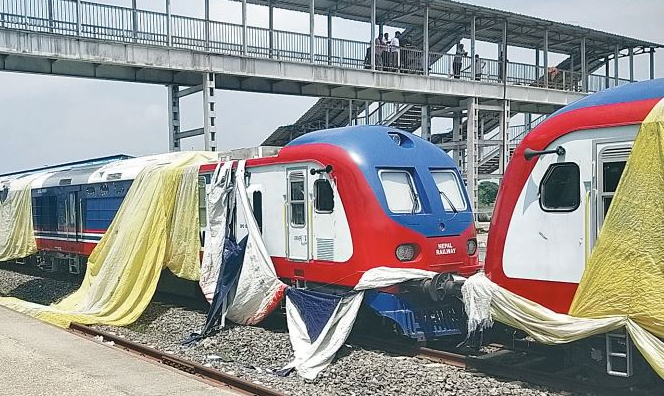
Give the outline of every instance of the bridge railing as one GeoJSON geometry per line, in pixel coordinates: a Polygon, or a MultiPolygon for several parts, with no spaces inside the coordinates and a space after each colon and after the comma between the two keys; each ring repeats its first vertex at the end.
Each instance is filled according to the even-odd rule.
{"type": "MultiPolygon", "coordinates": [[[[189,49],[200,51],[277,59],[285,61],[324,64],[345,68],[371,68],[371,51],[369,43],[360,41],[314,36],[312,60],[310,36],[306,34],[247,26],[245,31],[242,25],[183,16],[156,12],[87,1],[65,0],[0,0],[0,28],[15,29],[84,37],[94,39],[136,43],[189,49]]],[[[582,91],[581,73],[514,62],[507,62],[503,74],[502,61],[490,59],[480,59],[473,77],[470,57],[444,53],[429,52],[428,71],[424,51],[404,45],[397,53],[389,52],[388,48],[381,54],[376,55],[376,66],[379,71],[418,74],[428,73],[433,76],[490,82],[537,86],[560,90],[582,91]]],[[[626,83],[627,80],[589,74],[587,90],[591,92],[626,83]]]]}

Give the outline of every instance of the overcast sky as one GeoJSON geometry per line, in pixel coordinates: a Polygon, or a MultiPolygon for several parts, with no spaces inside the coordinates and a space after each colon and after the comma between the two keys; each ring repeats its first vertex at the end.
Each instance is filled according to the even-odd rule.
{"type": "MultiPolygon", "coordinates": [[[[0,72],[0,173],[64,162],[121,153],[139,155],[164,152],[168,150],[167,90],[164,86],[0,72]]],[[[558,0],[554,1],[478,0],[470,3],[578,25],[657,42],[664,43],[664,0],[558,0]]],[[[316,98],[222,91],[217,103],[217,137],[220,150],[257,145],[278,126],[292,123],[315,102],[316,98]]],[[[181,100],[183,130],[202,126],[202,107],[200,94],[181,100]]],[[[275,25],[277,29],[308,32],[308,14],[281,11],[275,13],[275,25]]],[[[212,0],[211,18],[240,24],[240,3],[223,0],[212,0]]],[[[370,28],[365,24],[334,19],[335,36],[368,41],[370,28]]],[[[203,0],[172,0],[174,13],[201,17],[203,12],[203,0]]],[[[267,27],[267,12],[265,8],[249,5],[248,20],[249,25],[267,27]]],[[[510,60],[534,63],[533,51],[512,50],[510,60]]],[[[648,56],[636,57],[636,74],[639,79],[647,77],[648,56]]],[[[163,0],[138,0],[139,7],[163,12],[163,0]]],[[[659,50],[656,59],[656,77],[664,77],[664,50],[659,50]]],[[[202,149],[202,139],[183,140],[182,149],[202,149]]],[[[488,57],[495,57],[495,45],[478,46],[478,52],[488,57]]],[[[316,17],[316,33],[326,35],[325,17],[316,17]]],[[[97,2],[130,6],[131,0],[106,0],[97,2]]],[[[445,128],[444,123],[434,121],[434,129],[445,128]]],[[[560,59],[552,57],[551,64],[560,59]]]]}

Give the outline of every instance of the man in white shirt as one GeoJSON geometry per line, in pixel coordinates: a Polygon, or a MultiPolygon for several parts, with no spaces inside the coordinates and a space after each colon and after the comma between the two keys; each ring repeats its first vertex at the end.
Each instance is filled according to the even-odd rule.
{"type": "Polygon", "coordinates": [[[400,42],[401,32],[397,31],[394,36],[390,42],[390,47],[389,47],[391,58],[391,64],[393,67],[394,71],[399,71],[400,63],[400,42]]]}

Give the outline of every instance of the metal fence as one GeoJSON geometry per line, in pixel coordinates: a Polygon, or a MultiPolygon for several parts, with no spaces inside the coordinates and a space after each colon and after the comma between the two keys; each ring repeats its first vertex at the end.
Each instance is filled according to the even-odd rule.
{"type": "MultiPolygon", "coordinates": [[[[169,46],[209,52],[267,58],[286,61],[325,64],[343,68],[370,69],[372,65],[371,46],[366,42],[315,36],[312,44],[311,37],[307,34],[261,28],[201,19],[162,13],[76,0],[0,0],[0,28],[16,29],[84,37],[93,39],[140,43],[150,45],[169,46]]],[[[375,59],[376,70],[412,74],[428,74],[432,76],[490,82],[526,85],[573,91],[582,91],[581,73],[514,62],[502,62],[491,59],[479,59],[472,76],[472,58],[452,54],[431,52],[427,55],[420,49],[405,46],[395,51],[387,47],[376,48],[375,59]]],[[[628,80],[596,75],[588,75],[587,91],[593,92],[629,82],[628,80]]]]}

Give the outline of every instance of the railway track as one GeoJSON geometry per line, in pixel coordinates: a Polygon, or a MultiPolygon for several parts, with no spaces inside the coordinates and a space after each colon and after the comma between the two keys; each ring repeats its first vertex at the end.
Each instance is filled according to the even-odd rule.
{"type": "Polygon", "coordinates": [[[262,396],[285,396],[284,394],[270,388],[230,375],[218,370],[190,361],[181,358],[128,340],[118,336],[83,325],[72,323],[70,327],[71,331],[82,336],[90,338],[101,337],[102,341],[111,342],[118,347],[152,361],[160,363],[195,376],[204,381],[223,388],[229,388],[242,394],[262,396]]]}

